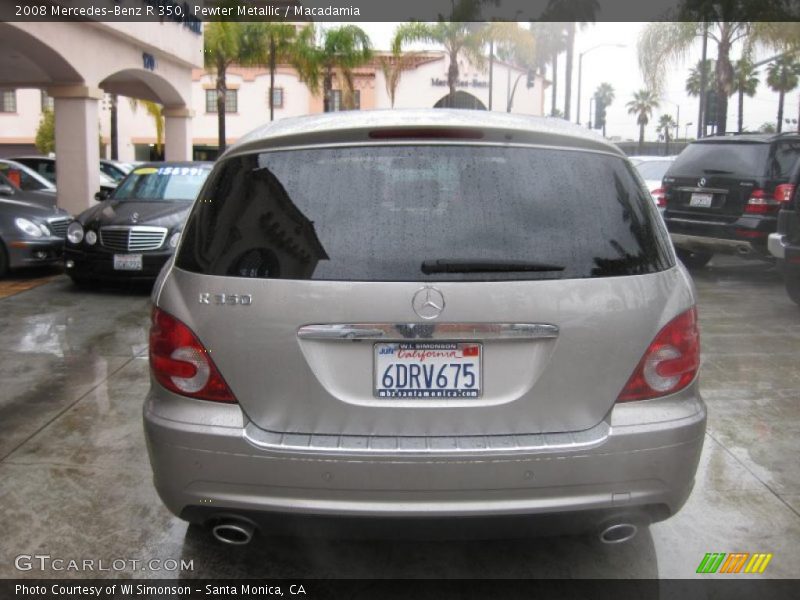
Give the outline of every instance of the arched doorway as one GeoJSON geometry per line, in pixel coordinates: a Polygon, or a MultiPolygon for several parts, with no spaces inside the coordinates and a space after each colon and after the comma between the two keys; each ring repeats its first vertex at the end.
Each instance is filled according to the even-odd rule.
{"type": "MultiPolygon", "coordinates": [[[[185,160],[191,158],[191,68],[202,63],[202,36],[198,33],[189,31],[177,24],[147,30],[145,38],[139,39],[130,32],[99,24],[48,21],[0,23],[0,88],[12,91],[15,105],[17,91],[44,90],[48,96],[39,95],[45,108],[51,99],[55,117],[55,152],[58,166],[56,176],[59,205],[76,215],[90,205],[99,186],[100,169],[99,126],[106,93],[132,96],[156,102],[162,106],[164,148],[166,160],[185,160]],[[142,47],[153,47],[153,54],[143,53],[142,47]]],[[[0,131],[0,141],[10,138],[0,131]]],[[[31,108],[29,96],[25,107],[31,108]]]]}
{"type": "Polygon", "coordinates": [[[449,93],[437,101],[433,108],[451,108],[462,109],[487,110],[486,106],[476,97],[468,92],[460,91],[456,91],[452,98],[449,93]]]}

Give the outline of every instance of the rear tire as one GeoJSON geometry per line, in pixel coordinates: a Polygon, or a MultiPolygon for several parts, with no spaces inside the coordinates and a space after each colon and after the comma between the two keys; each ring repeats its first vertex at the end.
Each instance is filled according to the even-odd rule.
{"type": "Polygon", "coordinates": [[[89,286],[90,280],[84,277],[72,275],[69,275],[72,281],[75,286],[81,288],[85,288],[89,286]]]}
{"type": "Polygon", "coordinates": [[[710,261],[713,256],[713,252],[703,251],[691,251],[680,248],[676,248],[676,253],[678,257],[688,269],[699,269],[705,266],[710,261]]]}
{"type": "Polygon", "coordinates": [[[796,304],[800,305],[800,269],[795,269],[787,268],[784,272],[785,287],[789,296],[796,304]]]}

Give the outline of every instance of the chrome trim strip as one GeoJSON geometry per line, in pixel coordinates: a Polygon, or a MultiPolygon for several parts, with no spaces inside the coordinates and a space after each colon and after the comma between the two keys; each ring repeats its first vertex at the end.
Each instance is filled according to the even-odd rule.
{"type": "Polygon", "coordinates": [[[692,219],[676,217],[669,217],[668,220],[670,222],[687,223],[694,224],[717,225],[729,225],[732,223],[728,221],[708,220],[692,219]]]}
{"type": "Polygon", "coordinates": [[[510,339],[550,339],[558,337],[559,328],[553,324],[523,323],[428,323],[419,323],[312,324],[299,327],[297,335],[300,339],[330,340],[337,341],[354,341],[374,339],[436,339],[457,340],[462,339],[473,340],[510,339]]]}
{"type": "Polygon", "coordinates": [[[684,234],[670,233],[674,245],[685,244],[695,244],[704,246],[725,247],[735,249],[741,247],[750,247],[748,240],[733,240],[721,238],[714,238],[688,235],[684,234]]]}
{"type": "Polygon", "coordinates": [[[576,432],[453,436],[402,436],[317,434],[281,432],[265,430],[250,422],[244,427],[243,438],[254,446],[265,450],[334,454],[392,454],[443,455],[528,453],[533,452],[540,453],[584,450],[602,444],[611,435],[611,428],[606,421],[602,421],[590,429],[576,432]]]}
{"type": "Polygon", "coordinates": [[[111,230],[118,230],[133,231],[145,233],[166,233],[167,229],[163,227],[136,225],[127,226],[125,225],[122,226],[118,225],[111,225],[109,226],[104,226],[100,229],[111,230]]]}
{"type": "Polygon", "coordinates": [[[715,188],[687,187],[675,187],[674,190],[681,192],[701,193],[724,194],[728,194],[729,190],[722,188],[715,188]]]}

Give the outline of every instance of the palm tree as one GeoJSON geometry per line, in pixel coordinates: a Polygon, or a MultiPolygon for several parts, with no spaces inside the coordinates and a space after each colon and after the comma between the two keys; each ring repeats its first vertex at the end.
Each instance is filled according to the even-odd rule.
{"type": "Polygon", "coordinates": [[[246,43],[246,30],[243,23],[231,21],[215,21],[207,24],[204,31],[204,64],[207,71],[216,75],[217,108],[218,122],[218,142],[219,154],[223,153],[226,147],[226,120],[225,107],[227,91],[226,77],[228,68],[235,63],[249,63],[253,58],[250,53],[255,51],[256,45],[246,43]]]}
{"type": "Polygon", "coordinates": [[[670,131],[676,127],[676,123],[670,114],[662,114],[659,119],[657,127],[657,132],[663,136],[665,141],[665,155],[669,155],[670,131]]]}
{"type": "MultiPolygon", "coordinates": [[[[698,60],[696,66],[691,68],[689,75],[686,80],[685,85],[685,89],[688,95],[692,97],[696,97],[700,96],[700,89],[701,85],[703,60],[698,60]]],[[[708,74],[715,73],[716,61],[708,58],[705,62],[705,72],[707,77],[706,82],[706,92],[712,91],[715,87],[714,79],[708,78],[708,74]]]]}
{"type": "Polygon", "coordinates": [[[322,48],[322,62],[326,76],[324,80],[328,87],[325,93],[328,103],[328,111],[332,108],[332,81],[331,74],[335,68],[341,72],[344,85],[342,102],[345,109],[354,109],[355,88],[353,70],[367,62],[372,56],[372,48],[371,41],[367,33],[359,27],[354,25],[346,25],[325,31],[322,48]]]}
{"type": "Polygon", "coordinates": [[[595,0],[548,0],[548,6],[543,15],[543,20],[564,22],[566,31],[565,103],[564,108],[564,118],[570,121],[571,90],[575,37],[577,26],[585,27],[587,23],[594,23],[596,13],[599,9],[599,3],[595,0]]]}
{"type": "Polygon", "coordinates": [[[642,152],[644,141],[644,131],[645,127],[649,122],[653,109],[658,108],[659,104],[658,98],[652,90],[643,89],[633,94],[633,100],[629,101],[626,105],[628,109],[628,114],[633,114],[637,115],[637,123],[640,127],[639,142],[639,153],[642,152]]]}
{"type": "Polygon", "coordinates": [[[449,57],[449,63],[447,79],[449,90],[448,105],[452,106],[455,100],[456,89],[460,74],[458,63],[459,58],[462,54],[474,65],[481,67],[485,64],[485,57],[483,53],[485,38],[485,32],[479,23],[466,22],[440,21],[435,23],[424,23],[414,22],[401,24],[396,31],[393,51],[399,51],[401,45],[406,42],[424,42],[437,44],[443,46],[449,57]]]}
{"type": "MultiPolygon", "coordinates": [[[[604,82],[599,85],[594,94],[595,102],[602,103],[603,108],[608,108],[615,98],[615,90],[611,84],[604,82]]],[[[604,121],[603,123],[602,130],[604,138],[606,134],[606,125],[604,121]]]]}
{"type": "Polygon", "coordinates": [[[800,63],[792,56],[786,56],[784,55],[769,64],[767,72],[767,84],[774,91],[779,92],[779,98],[776,129],[779,134],[782,130],[785,94],[798,86],[800,71],[800,63]]]}
{"type": "MultiPolygon", "coordinates": [[[[523,29],[515,22],[493,22],[485,25],[483,32],[484,40],[489,42],[489,69],[490,77],[489,100],[489,110],[492,110],[492,74],[496,48],[498,57],[505,61],[514,63],[527,69],[533,69],[535,65],[535,41],[529,29],[523,29]]],[[[510,80],[510,71],[508,71],[508,92],[506,104],[506,109],[509,113],[513,105],[513,98],[522,74],[517,77],[512,90],[510,80]]]]}
{"type": "Polygon", "coordinates": [[[386,90],[390,100],[391,107],[394,108],[396,94],[403,72],[412,66],[420,54],[419,52],[402,52],[402,40],[397,43],[393,42],[391,56],[380,56],[379,63],[384,77],[386,90]]]}
{"type": "Polygon", "coordinates": [[[535,56],[537,70],[542,74],[546,73],[546,67],[549,62],[552,66],[551,116],[556,116],[557,110],[558,59],[559,55],[566,50],[565,28],[563,23],[543,22],[534,22],[529,26],[536,43],[535,56]]]}
{"type": "Polygon", "coordinates": [[[111,160],[118,160],[118,95],[113,93],[109,95],[110,123],[111,160]]]}
{"type": "Polygon", "coordinates": [[[270,72],[269,102],[270,121],[274,120],[274,94],[275,74],[278,62],[285,62],[294,63],[294,48],[297,41],[296,29],[294,25],[277,22],[253,22],[244,24],[244,35],[246,40],[251,40],[255,46],[252,51],[254,61],[259,64],[266,64],[270,72]]]}
{"type": "MultiPolygon", "coordinates": [[[[728,98],[733,90],[734,73],[730,58],[730,51],[733,44],[740,42],[744,44],[746,52],[756,44],[783,50],[796,48],[800,42],[800,23],[740,22],[721,21],[722,14],[687,14],[680,14],[677,21],[651,23],[644,28],[638,43],[639,66],[648,86],[659,94],[666,79],[665,74],[666,66],[671,62],[683,59],[698,38],[703,36],[704,26],[708,24],[708,36],[717,46],[717,58],[714,75],[717,104],[717,132],[724,133],[727,127],[727,110],[728,98]]],[[[707,3],[701,3],[704,10],[708,11],[707,3]]]]}
{"type": "Polygon", "coordinates": [[[751,98],[755,95],[759,81],[757,70],[754,68],[749,60],[742,58],[735,63],[734,70],[733,91],[738,94],[738,115],[737,130],[740,134],[743,129],[743,116],[744,96],[746,95],[751,98]]]}
{"type": "Polygon", "coordinates": [[[146,100],[139,100],[135,98],[128,98],[131,109],[135,114],[140,104],[144,106],[145,110],[153,120],[156,132],[156,141],[155,148],[158,155],[163,156],[164,130],[164,120],[162,112],[163,107],[159,104],[155,102],[146,100]]]}

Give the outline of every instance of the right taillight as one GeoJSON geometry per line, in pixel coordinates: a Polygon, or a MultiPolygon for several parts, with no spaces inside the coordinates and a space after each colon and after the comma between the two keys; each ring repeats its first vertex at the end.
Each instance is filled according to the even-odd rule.
{"type": "Polygon", "coordinates": [[[650,399],[672,394],[688,386],[694,379],[699,368],[700,358],[699,334],[697,326],[696,308],[693,307],[675,318],[662,328],[650,345],[618,397],[617,402],[623,402],[650,399]]]}
{"type": "Polygon", "coordinates": [[[788,202],[794,187],[790,184],[784,184],[776,187],[775,191],[771,197],[764,189],[756,189],[752,190],[744,209],[744,212],[750,214],[768,214],[777,212],[780,208],[782,202],[788,202]],[[788,192],[788,196],[785,201],[783,198],[788,192]],[[786,189],[791,187],[791,191],[786,189]]]}
{"type": "Polygon", "coordinates": [[[650,191],[651,195],[656,204],[660,208],[665,208],[667,204],[666,195],[666,189],[662,187],[650,191]]]}
{"type": "Polygon", "coordinates": [[[776,187],[774,195],[775,200],[781,203],[789,203],[793,197],[796,185],[787,183],[788,184],[781,184],[776,187]]]}
{"type": "Polygon", "coordinates": [[[149,346],[150,369],[155,379],[165,388],[177,394],[199,399],[219,402],[236,403],[236,399],[214,364],[207,350],[192,331],[182,322],[168,313],[156,307],[152,312],[149,346]]]}

